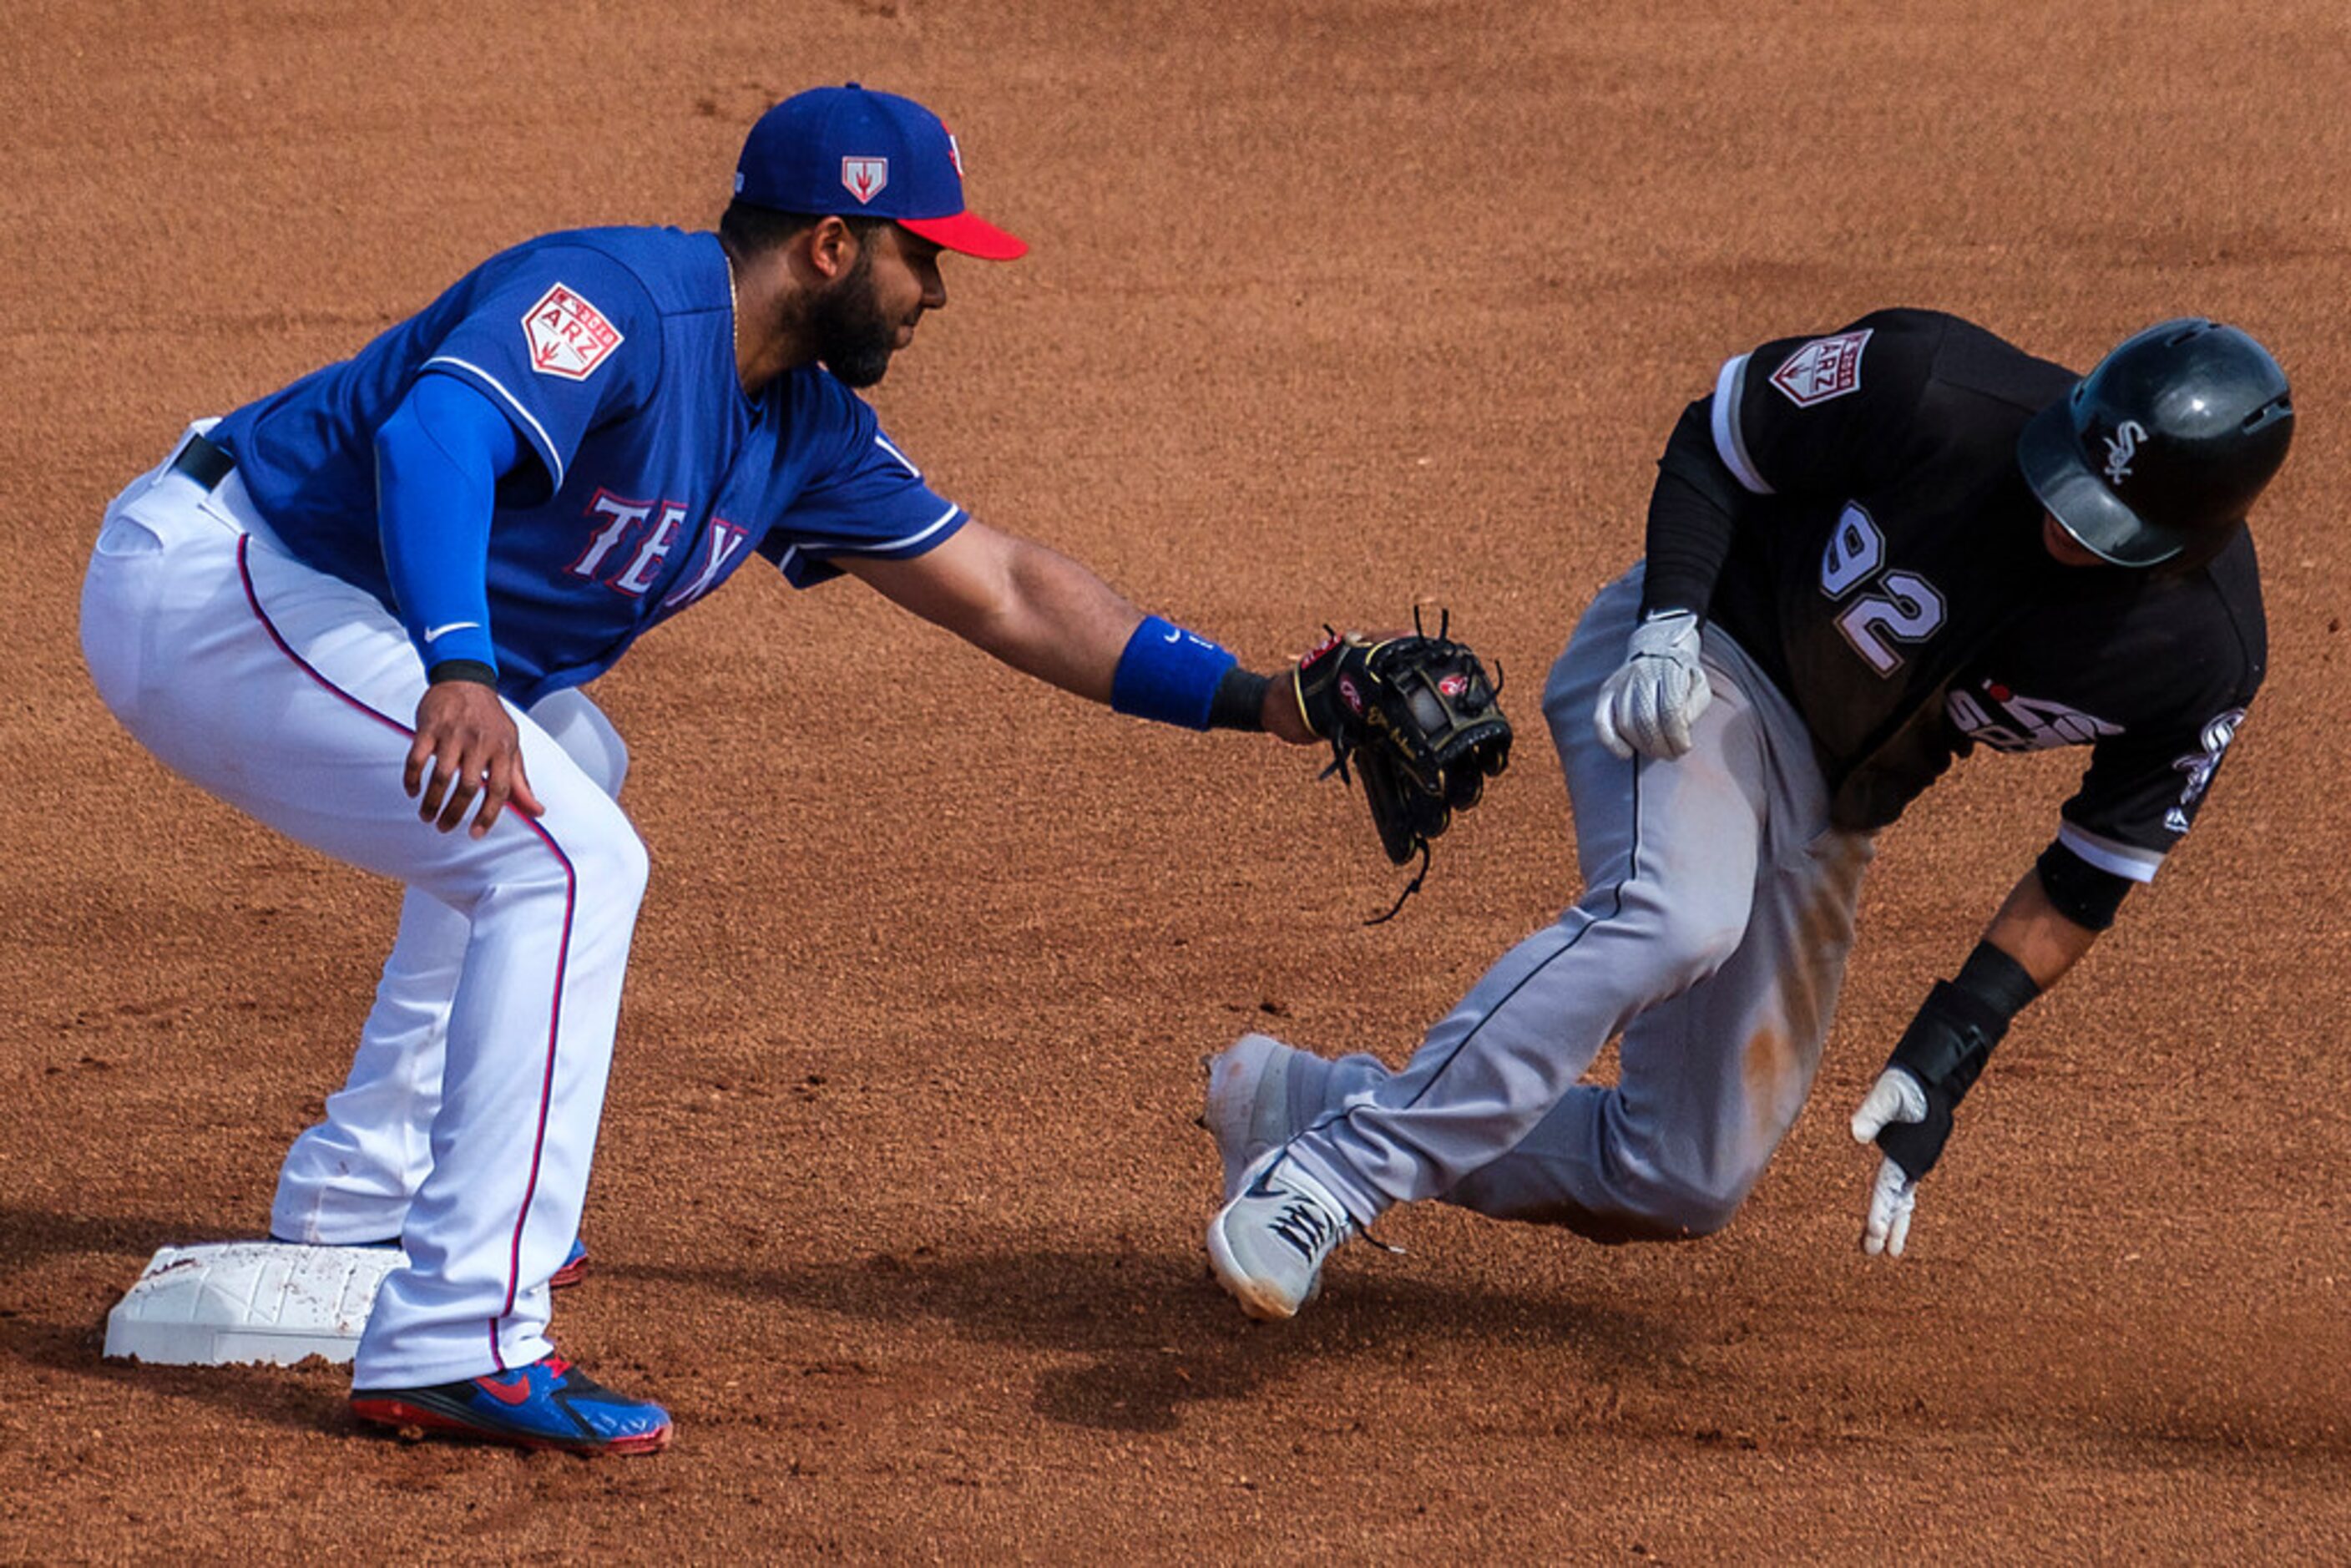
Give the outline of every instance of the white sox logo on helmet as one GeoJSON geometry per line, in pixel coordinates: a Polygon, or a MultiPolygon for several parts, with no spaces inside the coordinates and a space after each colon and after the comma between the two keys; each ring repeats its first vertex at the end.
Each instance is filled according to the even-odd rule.
{"type": "Polygon", "coordinates": [[[2144,426],[2135,420],[2123,422],[2117,428],[2115,435],[2105,439],[2107,455],[2104,473],[2110,484],[2117,484],[2131,474],[2131,464],[2136,458],[2138,443],[2146,438],[2147,434],[2144,426]]]}

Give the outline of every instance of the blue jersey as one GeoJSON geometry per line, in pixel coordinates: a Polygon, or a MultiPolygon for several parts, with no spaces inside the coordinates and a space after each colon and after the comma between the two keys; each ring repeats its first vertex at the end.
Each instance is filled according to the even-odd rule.
{"type": "Polygon", "coordinates": [[[755,552],[802,588],[839,573],[831,559],[844,553],[905,559],[936,547],[960,528],[967,514],[932,491],[859,397],[818,366],[795,368],[751,396],[739,386],[727,264],[716,235],[663,229],[601,229],[550,235],[506,251],[470,273],[420,314],[382,334],[350,361],[328,367],[227,416],[211,435],[232,454],[259,516],[305,563],[367,590],[396,612],[379,536],[373,437],[421,375],[455,376],[490,399],[513,423],[530,456],[500,482],[490,528],[486,582],[502,692],[520,705],[601,674],[648,628],[706,595],[755,552]]]}

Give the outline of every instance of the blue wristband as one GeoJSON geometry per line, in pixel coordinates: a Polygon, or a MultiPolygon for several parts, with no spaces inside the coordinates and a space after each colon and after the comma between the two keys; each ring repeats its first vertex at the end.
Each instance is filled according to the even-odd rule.
{"type": "Polygon", "coordinates": [[[1236,656],[1220,646],[1154,615],[1142,621],[1123,650],[1114,675],[1111,704],[1116,712],[1202,730],[1207,729],[1215,694],[1226,672],[1238,663],[1236,656]]]}

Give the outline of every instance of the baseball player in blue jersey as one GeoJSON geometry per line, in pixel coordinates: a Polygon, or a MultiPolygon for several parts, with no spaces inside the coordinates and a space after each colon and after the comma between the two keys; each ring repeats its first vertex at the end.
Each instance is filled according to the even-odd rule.
{"type": "Polygon", "coordinates": [[[357,1352],[352,1407],[363,1420],[587,1452],[647,1452],[667,1443],[672,1425],[661,1406],[604,1388],[557,1355],[549,1337],[549,1281],[579,1257],[577,1235],[648,856],[617,800],[628,752],[580,690],[652,626],[702,600],[756,556],[803,588],[846,572],[1030,675],[1142,717],[1311,738],[1295,700],[1208,641],[1137,611],[1077,562],[986,527],[935,490],[859,398],[945,300],[941,252],[1011,260],[1026,246],[965,209],[960,148],[934,114],[910,100],[852,85],[802,93],[770,110],[749,133],[717,234],[612,228],[548,235],[495,256],[355,355],[188,434],[109,507],[84,588],[83,648],[100,697],[139,740],[174,770],[285,834],[407,886],[399,932],[347,1083],[287,1156],[270,1228],[290,1242],[402,1245],[357,1352]]]}
{"type": "Polygon", "coordinates": [[[1253,1316],[1287,1319],[1315,1295],[1328,1254],[1396,1203],[1430,1198],[1613,1241],[1702,1237],[1729,1224],[1802,1108],[1833,1016],[1874,836],[1966,753],[2087,747],[2082,785],[1956,975],[1932,986],[1850,1124],[1880,1155],[1861,1234],[1868,1254],[1903,1253],[1917,1192],[1954,1128],[1954,1113],[2014,1018],[2074,965],[2189,829],[2265,671],[2265,622],[2247,512],[2286,455],[2295,412],[2283,373],[2244,332],[2199,319],[2168,321],[2133,337],[2082,377],[1949,314],[1898,308],[1733,356],[1667,440],[1649,509],[1646,561],[1597,596],[1554,669],[1543,705],[1566,775],[1585,888],[1579,903],[1502,957],[1397,1071],[1367,1054],[1330,1061],[1253,1034],[1212,1061],[1205,1119],[1223,1155],[1226,1201],[1207,1234],[1216,1275],[1253,1316]],[[1611,1036],[1622,1036],[1617,1083],[1577,1082],[1611,1036]]]}

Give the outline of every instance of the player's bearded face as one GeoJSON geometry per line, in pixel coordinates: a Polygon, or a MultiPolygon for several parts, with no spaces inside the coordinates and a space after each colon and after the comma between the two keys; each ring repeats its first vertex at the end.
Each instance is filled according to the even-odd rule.
{"type": "Polygon", "coordinates": [[[862,246],[855,264],[829,288],[816,296],[810,307],[809,324],[817,355],[840,381],[852,388],[872,387],[883,378],[895,346],[897,325],[886,318],[878,299],[872,267],[873,246],[862,246]]]}

